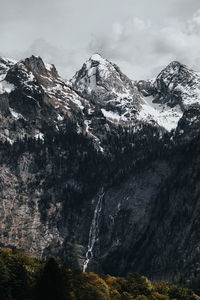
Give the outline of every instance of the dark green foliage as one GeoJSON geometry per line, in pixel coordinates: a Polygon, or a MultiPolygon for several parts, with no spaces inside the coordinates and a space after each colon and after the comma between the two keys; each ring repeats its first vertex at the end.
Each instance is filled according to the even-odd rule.
{"type": "Polygon", "coordinates": [[[1,300],[9,300],[11,296],[10,285],[10,279],[8,269],[3,259],[1,257],[0,259],[0,290],[1,300]]]}
{"type": "Polygon", "coordinates": [[[45,266],[38,280],[36,291],[36,300],[41,300],[45,299],[52,300],[58,299],[56,300],[62,300],[67,299],[63,296],[65,295],[64,290],[64,280],[63,275],[58,263],[55,259],[51,258],[50,258],[45,265],[45,266]]]}

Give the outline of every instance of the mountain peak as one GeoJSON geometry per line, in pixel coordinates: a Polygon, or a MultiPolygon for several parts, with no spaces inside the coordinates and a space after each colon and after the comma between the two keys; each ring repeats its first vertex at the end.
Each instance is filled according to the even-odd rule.
{"type": "Polygon", "coordinates": [[[45,66],[45,64],[40,56],[36,56],[32,55],[31,57],[25,59],[24,62],[27,68],[34,73],[40,74],[47,75],[47,70],[45,66]]]}
{"type": "Polygon", "coordinates": [[[34,75],[38,74],[46,76],[50,73],[49,72],[55,77],[59,76],[58,75],[57,71],[54,65],[52,64],[48,64],[44,62],[40,56],[36,56],[32,55],[31,57],[27,58],[24,60],[23,61],[29,71],[31,71],[34,75]]]}
{"type": "Polygon", "coordinates": [[[157,78],[163,77],[170,78],[174,77],[182,79],[182,77],[189,76],[193,75],[195,72],[191,69],[189,68],[185,65],[178,61],[173,61],[165,67],[160,73],[157,78]]]}
{"type": "Polygon", "coordinates": [[[181,62],[174,60],[176,61],[172,61],[171,64],[170,62],[168,66],[175,67],[179,67],[184,66],[181,62]]]}
{"type": "Polygon", "coordinates": [[[177,61],[172,61],[168,66],[163,69],[157,77],[156,81],[156,85],[158,89],[160,89],[164,86],[171,89],[178,85],[182,85],[184,86],[193,81],[198,74],[194,71],[190,69],[185,65],[177,61]]]}
{"type": "Polygon", "coordinates": [[[91,94],[94,90],[95,91],[98,86],[97,82],[98,83],[100,83],[102,79],[106,79],[111,75],[113,71],[112,68],[112,64],[110,63],[99,54],[95,53],[85,62],[80,70],[76,73],[72,79],[72,83],[74,84],[75,89],[82,93],[82,91],[85,95],[87,93],[91,94]]]}
{"type": "Polygon", "coordinates": [[[103,114],[107,117],[111,115],[115,115],[115,119],[123,120],[130,120],[135,119],[136,112],[140,109],[141,104],[143,101],[138,89],[134,84],[127,76],[123,74],[118,66],[109,61],[105,59],[99,54],[95,52],[90,58],[75,75],[72,80],[73,87],[82,97],[92,101],[102,108],[103,114]]]}
{"type": "Polygon", "coordinates": [[[200,74],[189,68],[185,65],[177,61],[172,61],[168,66],[163,69],[157,77],[152,87],[158,91],[156,93],[154,90],[154,94],[158,93],[155,98],[155,102],[162,103],[166,104],[171,107],[179,106],[183,112],[191,106],[196,105],[200,105],[200,74]]]}

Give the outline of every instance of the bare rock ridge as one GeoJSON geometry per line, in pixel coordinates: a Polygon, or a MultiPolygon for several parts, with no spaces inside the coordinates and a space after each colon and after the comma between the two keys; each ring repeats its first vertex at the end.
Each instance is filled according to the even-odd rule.
{"type": "Polygon", "coordinates": [[[119,67],[95,53],[69,81],[62,78],[58,73],[54,65],[46,64],[40,57],[32,56],[18,62],[0,57],[0,246],[5,247],[15,246],[32,255],[39,257],[55,256],[60,258],[70,267],[124,276],[130,272],[139,272],[153,279],[174,280],[191,285],[199,280],[199,254],[200,174],[198,166],[200,159],[200,74],[177,62],[170,63],[155,79],[149,80],[133,81],[123,74],[119,67]]]}

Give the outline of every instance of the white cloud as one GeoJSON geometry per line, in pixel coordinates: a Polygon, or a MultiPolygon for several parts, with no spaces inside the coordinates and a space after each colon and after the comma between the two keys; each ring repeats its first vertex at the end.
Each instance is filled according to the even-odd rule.
{"type": "Polygon", "coordinates": [[[50,43],[43,39],[36,39],[30,46],[27,50],[23,51],[16,51],[11,50],[5,54],[6,53],[2,53],[2,57],[3,56],[9,57],[18,60],[23,59],[32,55],[40,56],[46,63],[54,64],[58,71],[61,76],[66,79],[70,79],[81,66],[84,60],[88,59],[88,54],[84,48],[77,48],[73,50],[66,49],[63,47],[58,47],[50,43]]]}
{"type": "Polygon", "coordinates": [[[89,49],[92,51],[98,51],[105,56],[119,64],[124,72],[127,72],[130,77],[135,78],[144,78],[154,76],[157,71],[173,60],[178,60],[196,69],[200,70],[200,41],[199,37],[200,29],[200,10],[185,22],[172,18],[170,24],[163,26],[157,27],[153,21],[134,18],[123,23],[114,23],[112,28],[106,34],[93,38],[89,45],[89,49]]]}

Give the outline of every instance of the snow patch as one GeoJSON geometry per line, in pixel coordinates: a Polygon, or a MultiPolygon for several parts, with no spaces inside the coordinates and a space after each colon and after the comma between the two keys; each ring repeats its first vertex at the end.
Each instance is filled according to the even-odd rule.
{"type": "Polygon", "coordinates": [[[95,61],[102,62],[104,63],[105,61],[106,60],[102,58],[101,55],[100,55],[97,53],[96,53],[92,55],[90,59],[95,61]]]}
{"type": "Polygon", "coordinates": [[[58,113],[57,120],[59,121],[63,121],[64,119],[64,117],[59,114],[58,113]]]}
{"type": "Polygon", "coordinates": [[[4,94],[5,92],[7,93],[11,93],[15,88],[16,87],[12,84],[11,84],[5,80],[1,81],[0,82],[0,94],[4,94]]]}
{"type": "Polygon", "coordinates": [[[52,65],[47,63],[45,63],[45,66],[48,71],[51,71],[52,67],[52,65]]]}
{"type": "Polygon", "coordinates": [[[118,114],[114,112],[105,110],[106,109],[101,109],[102,112],[105,117],[109,119],[120,121],[127,121],[127,118],[125,116],[121,116],[118,114]]]}
{"type": "Polygon", "coordinates": [[[12,116],[17,120],[21,118],[23,118],[23,116],[19,113],[15,111],[10,107],[9,109],[12,116]]]}
{"type": "Polygon", "coordinates": [[[138,119],[144,121],[149,121],[153,120],[157,122],[160,126],[164,127],[167,131],[171,131],[171,130],[176,128],[180,119],[183,115],[183,113],[179,105],[176,106],[172,108],[166,105],[161,104],[153,103],[153,97],[147,97],[143,100],[146,102],[142,104],[142,108],[140,112],[139,111],[138,119]]]}
{"type": "Polygon", "coordinates": [[[80,100],[74,98],[73,101],[81,110],[85,108],[84,107],[81,102],[80,100]]]}
{"type": "Polygon", "coordinates": [[[35,137],[36,139],[40,139],[40,140],[44,141],[44,134],[43,134],[40,132],[36,134],[35,137]]]}

